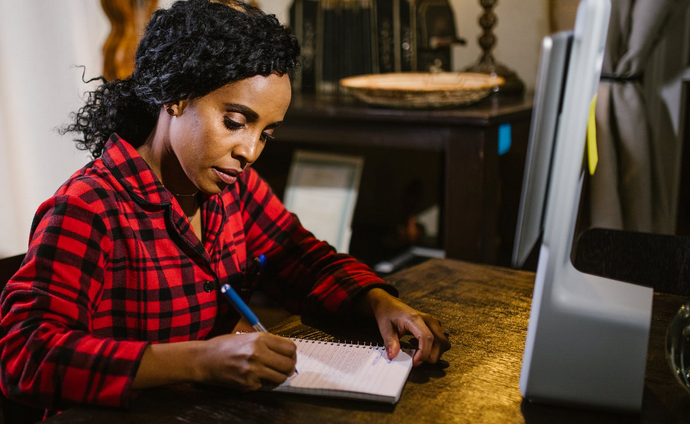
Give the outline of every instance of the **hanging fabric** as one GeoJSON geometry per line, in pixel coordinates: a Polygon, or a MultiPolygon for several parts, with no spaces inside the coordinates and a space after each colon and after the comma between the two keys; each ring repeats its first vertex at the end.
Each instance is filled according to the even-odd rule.
{"type": "Polygon", "coordinates": [[[678,0],[613,0],[611,18],[600,86],[598,92],[596,115],[599,165],[589,184],[589,212],[591,226],[635,231],[672,233],[674,226],[672,206],[675,194],[666,188],[663,182],[665,170],[656,164],[672,165],[678,152],[673,149],[661,149],[653,138],[643,88],[643,75],[650,56],[659,40],[665,23],[678,0]]]}

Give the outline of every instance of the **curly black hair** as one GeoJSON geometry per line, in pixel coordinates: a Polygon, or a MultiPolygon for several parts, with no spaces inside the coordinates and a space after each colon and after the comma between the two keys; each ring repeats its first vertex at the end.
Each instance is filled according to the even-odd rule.
{"type": "Polygon", "coordinates": [[[153,15],[137,48],[135,69],[131,76],[125,79],[108,82],[102,77],[95,78],[104,82],[96,90],[87,93],[85,105],[72,115],[74,122],[62,128],[60,133],[77,132],[84,137],[75,139],[78,149],[90,151],[94,158],[100,157],[111,134],[116,132],[136,148],[144,142],[155,126],[162,105],[203,96],[229,83],[259,75],[266,76],[275,73],[292,76],[298,62],[300,48],[296,38],[275,17],[245,3],[241,0],[226,0],[222,2],[207,0],[179,0],[168,9],[157,10],[153,15]]]}

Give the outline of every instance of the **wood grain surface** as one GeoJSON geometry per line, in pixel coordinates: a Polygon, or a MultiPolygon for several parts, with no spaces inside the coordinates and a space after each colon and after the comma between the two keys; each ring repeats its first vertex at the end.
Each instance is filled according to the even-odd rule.
{"type": "MultiPolygon", "coordinates": [[[[672,316],[687,298],[664,294],[655,295],[647,374],[644,396],[644,409],[641,415],[624,415],[533,404],[522,399],[518,385],[534,280],[534,273],[444,259],[434,259],[394,275],[389,279],[399,290],[402,298],[413,306],[436,316],[451,333],[452,347],[438,364],[414,368],[397,405],[267,392],[240,393],[223,388],[186,385],[144,391],[129,411],[89,407],[74,408],[50,419],[48,423],[167,423],[171,422],[194,423],[393,423],[663,423],[690,422],[690,396],[675,382],[664,357],[665,331],[672,316]]],[[[366,324],[345,325],[332,323],[319,325],[293,317],[271,329],[275,333],[291,336],[372,342],[380,341],[374,327],[366,324]]]]}

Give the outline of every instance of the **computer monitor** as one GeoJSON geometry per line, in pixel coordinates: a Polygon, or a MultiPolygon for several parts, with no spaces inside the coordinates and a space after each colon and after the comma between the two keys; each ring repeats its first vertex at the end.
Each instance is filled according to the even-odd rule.
{"type": "Polygon", "coordinates": [[[563,105],[564,83],[572,38],[572,31],[555,34],[545,37],[542,43],[535,92],[521,196],[512,260],[513,267],[522,268],[543,232],[546,200],[548,191],[554,144],[558,120],[563,105]]]}
{"type": "Polygon", "coordinates": [[[514,264],[519,266],[543,231],[519,387],[524,397],[531,401],[627,411],[639,411],[641,407],[649,330],[651,321],[652,289],[583,273],[575,269],[570,259],[584,174],[583,169],[586,132],[590,105],[598,89],[610,13],[610,0],[582,0],[579,6],[574,31],[549,36],[544,40],[536,89],[534,114],[532,123],[514,254],[514,264]]]}

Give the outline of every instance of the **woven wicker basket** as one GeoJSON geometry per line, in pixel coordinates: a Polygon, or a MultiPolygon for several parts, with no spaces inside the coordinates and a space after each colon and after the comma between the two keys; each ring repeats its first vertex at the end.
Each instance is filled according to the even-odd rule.
{"type": "Polygon", "coordinates": [[[357,98],[369,104],[380,106],[409,109],[418,109],[439,108],[466,105],[476,102],[491,94],[494,88],[503,84],[505,80],[501,77],[475,73],[465,73],[443,72],[441,73],[398,73],[372,74],[350,77],[340,80],[340,84],[357,98]]]}

